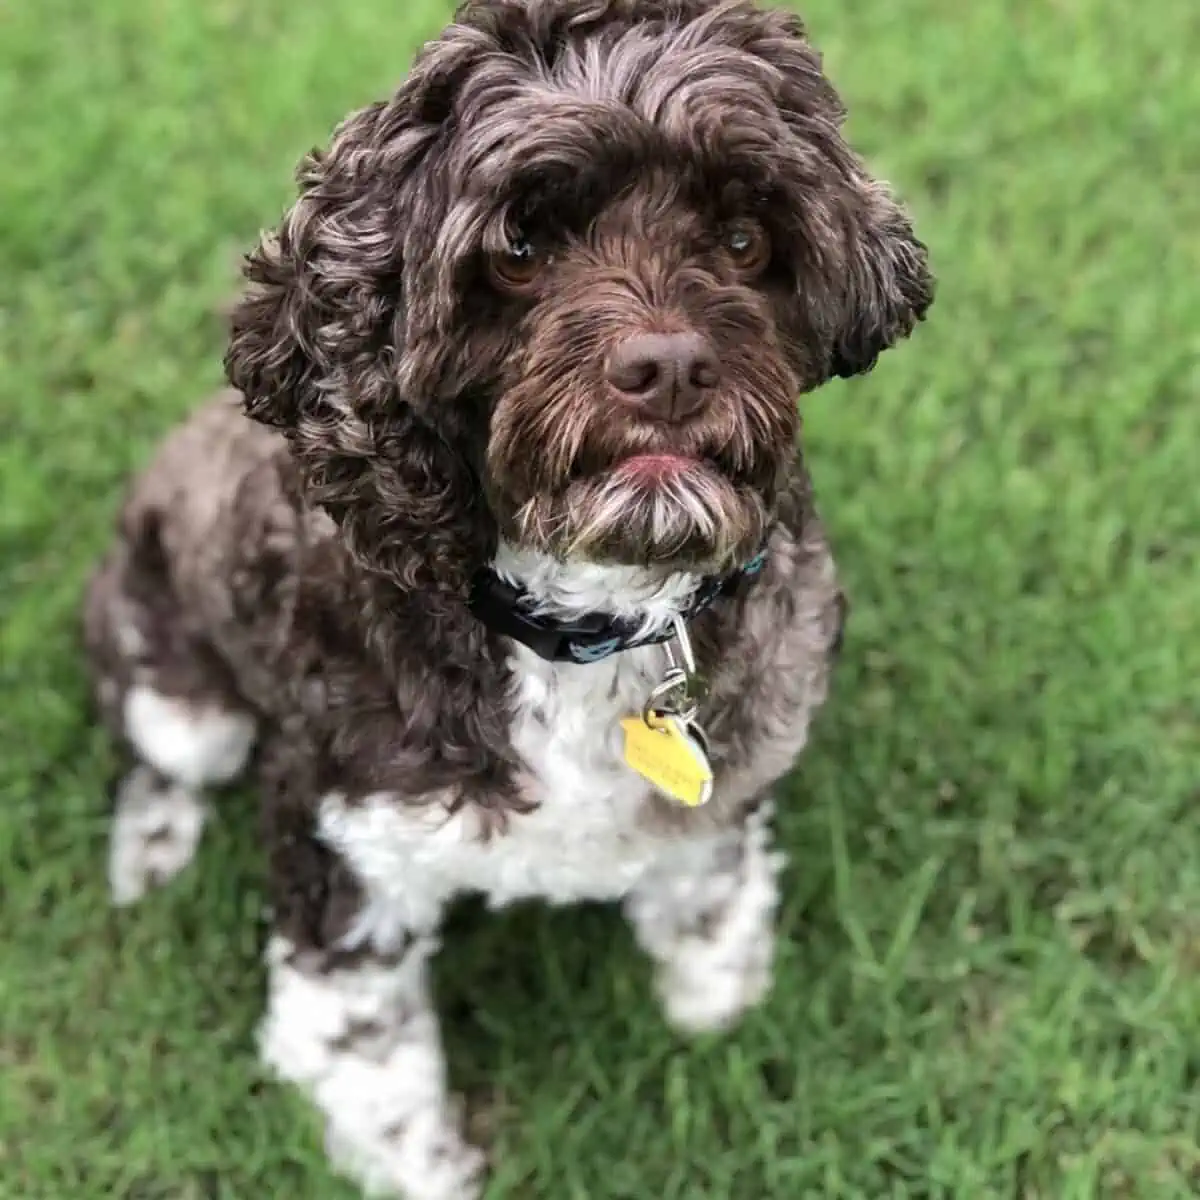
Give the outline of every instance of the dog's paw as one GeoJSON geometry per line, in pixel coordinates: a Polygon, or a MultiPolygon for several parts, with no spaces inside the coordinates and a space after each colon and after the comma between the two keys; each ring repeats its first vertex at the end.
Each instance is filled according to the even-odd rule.
{"type": "Polygon", "coordinates": [[[475,1200],[482,1195],[486,1164],[485,1154],[462,1138],[452,1114],[430,1109],[415,1113],[371,1138],[363,1137],[361,1131],[344,1132],[331,1123],[326,1132],[326,1150],[332,1164],[342,1173],[357,1182],[367,1196],[403,1200],[475,1200]]]}
{"type": "Polygon", "coordinates": [[[766,803],[751,817],[738,841],[718,841],[708,848],[706,855],[663,872],[632,895],[626,907],[640,942],[656,961],[656,986],[667,1020],[680,1031],[692,1034],[725,1030],[764,999],[772,983],[775,943],[775,914],[779,895],[777,879],[785,861],[783,854],[771,848],[769,830],[770,806],[766,803]]]}
{"type": "Polygon", "coordinates": [[[108,878],[111,900],[117,906],[127,906],[139,900],[150,888],[163,885],[180,873],[194,858],[208,814],[206,803],[192,791],[164,780],[148,766],[138,766],[127,776],[118,789],[110,836],[108,878]]]}
{"type": "Polygon", "coordinates": [[[659,968],[656,980],[658,994],[667,1020],[678,1031],[691,1035],[729,1030],[747,1012],[764,999],[772,983],[772,957],[769,944],[759,947],[741,946],[739,955],[729,956],[710,943],[698,942],[691,946],[681,945],[673,959],[659,968]]]}

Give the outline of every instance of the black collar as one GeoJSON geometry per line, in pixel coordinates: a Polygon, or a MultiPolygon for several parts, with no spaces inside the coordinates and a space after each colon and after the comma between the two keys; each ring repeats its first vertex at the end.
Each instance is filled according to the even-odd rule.
{"type": "MultiPolygon", "coordinates": [[[[492,630],[521,642],[545,660],[584,663],[598,662],[615,653],[638,646],[660,644],[674,636],[673,626],[639,637],[641,626],[638,621],[597,612],[569,621],[530,612],[532,598],[525,590],[509,582],[490,567],[480,572],[474,580],[469,605],[474,616],[492,630]]],[[[726,575],[705,577],[679,615],[686,623],[722,597],[732,595],[762,570],[767,556],[765,548],[740,568],[726,575]]]]}

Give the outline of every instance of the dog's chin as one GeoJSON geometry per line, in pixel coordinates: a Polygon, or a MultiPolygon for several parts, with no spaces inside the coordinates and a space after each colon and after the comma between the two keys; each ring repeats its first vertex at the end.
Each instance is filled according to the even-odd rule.
{"type": "Polygon", "coordinates": [[[708,462],[655,453],[631,458],[605,473],[573,481],[561,495],[533,499],[522,509],[521,539],[564,560],[618,565],[653,566],[706,573],[730,570],[754,555],[766,534],[770,514],[765,499],[752,488],[735,482],[708,462]]]}

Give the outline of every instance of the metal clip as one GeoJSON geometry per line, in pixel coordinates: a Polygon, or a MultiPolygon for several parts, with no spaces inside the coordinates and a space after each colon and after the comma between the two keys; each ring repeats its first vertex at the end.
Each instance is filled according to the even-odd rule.
{"type": "MultiPolygon", "coordinates": [[[[680,616],[674,616],[672,620],[675,640],[678,644],[683,658],[683,669],[690,680],[697,676],[697,667],[692,644],[685,621],[680,616]]],[[[671,650],[670,641],[663,644],[670,666],[675,667],[674,655],[671,650]]]]}
{"type": "Polygon", "coordinates": [[[643,720],[653,728],[652,716],[661,715],[676,717],[688,726],[694,724],[704,690],[698,674],[692,643],[683,618],[673,617],[674,640],[678,644],[682,663],[677,660],[669,642],[662,643],[667,662],[667,669],[660,683],[651,690],[643,709],[643,720]]]}

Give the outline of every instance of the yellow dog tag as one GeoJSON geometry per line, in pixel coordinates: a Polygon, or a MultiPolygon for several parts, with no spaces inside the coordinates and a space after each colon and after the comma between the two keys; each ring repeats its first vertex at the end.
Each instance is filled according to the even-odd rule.
{"type": "Polygon", "coordinates": [[[711,798],[713,773],[705,750],[678,717],[667,715],[653,717],[654,725],[649,724],[640,716],[631,716],[620,721],[624,735],[624,758],[628,765],[673,800],[690,808],[704,805],[711,798]]]}

